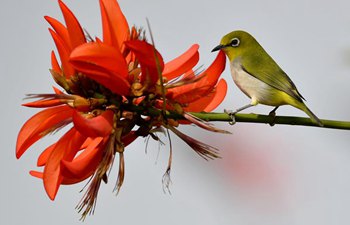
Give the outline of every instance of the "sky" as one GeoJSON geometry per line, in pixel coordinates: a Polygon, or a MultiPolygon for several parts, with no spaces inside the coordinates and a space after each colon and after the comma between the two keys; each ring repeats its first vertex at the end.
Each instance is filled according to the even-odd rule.
{"type": "MultiPolygon", "coordinates": [[[[350,192],[350,131],[295,126],[246,124],[238,123],[231,127],[228,123],[216,122],[216,126],[231,131],[232,135],[213,134],[192,126],[182,126],[180,130],[220,149],[222,159],[206,162],[180,140],[172,136],[174,148],[171,194],[163,193],[161,180],[166,168],[169,146],[160,146],[152,141],[145,152],[145,140],[141,139],[129,146],[125,154],[126,162],[126,179],[118,197],[112,192],[117,175],[117,166],[111,173],[109,183],[100,189],[95,215],[87,218],[85,224],[205,224],[275,225],[340,224],[349,224],[350,192]]],[[[167,62],[176,57],[195,43],[199,43],[201,58],[198,66],[209,66],[216,55],[210,52],[219,42],[221,37],[231,31],[241,29],[250,32],[291,78],[307,101],[308,107],[321,119],[350,120],[349,94],[350,70],[350,25],[349,1],[301,0],[288,1],[266,0],[239,1],[235,0],[197,1],[181,0],[173,1],[163,0],[133,1],[119,0],[121,7],[130,25],[146,27],[146,17],[150,22],[156,46],[167,62]]],[[[80,224],[79,215],[74,208],[81,198],[85,182],[75,185],[61,187],[55,201],[48,200],[41,181],[30,176],[29,170],[35,169],[37,157],[43,149],[58,138],[60,133],[46,138],[33,146],[18,161],[15,157],[15,145],[18,132],[25,121],[39,110],[21,107],[25,93],[50,93],[53,82],[48,70],[50,66],[50,51],[55,48],[47,29],[48,25],[42,16],[48,15],[63,20],[56,0],[17,1],[3,0],[0,10],[0,25],[2,32],[0,45],[1,91],[2,101],[0,139],[2,155],[0,161],[2,184],[0,188],[0,224],[14,225],[31,224],[80,224]]],[[[93,36],[102,36],[98,0],[72,1],[64,1],[75,14],[85,29],[93,36]]],[[[228,66],[222,76],[228,83],[229,89],[226,99],[215,111],[238,108],[248,103],[249,99],[233,84],[228,66]]],[[[278,115],[305,116],[303,112],[288,106],[283,106],[277,111],[278,115]]],[[[272,107],[256,106],[245,112],[268,114],[272,107]]]]}

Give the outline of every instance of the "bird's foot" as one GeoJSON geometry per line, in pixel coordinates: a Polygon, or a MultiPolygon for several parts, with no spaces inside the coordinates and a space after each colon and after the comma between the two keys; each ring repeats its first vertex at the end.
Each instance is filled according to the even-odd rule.
{"type": "Polygon", "coordinates": [[[271,121],[269,123],[270,126],[274,126],[275,124],[276,114],[275,110],[272,110],[269,114],[270,119],[271,117],[271,121]]]}
{"type": "Polygon", "coordinates": [[[231,120],[230,122],[229,120],[229,124],[231,125],[234,125],[236,122],[235,117],[235,113],[236,115],[237,111],[229,110],[224,109],[224,113],[228,114],[230,116],[231,120]]]}

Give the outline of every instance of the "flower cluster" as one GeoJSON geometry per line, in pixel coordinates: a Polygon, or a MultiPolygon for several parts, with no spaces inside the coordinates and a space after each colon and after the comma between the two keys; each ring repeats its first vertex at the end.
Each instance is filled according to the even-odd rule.
{"type": "MultiPolygon", "coordinates": [[[[17,141],[16,155],[19,159],[25,151],[39,139],[68,125],[71,127],[59,140],[44,150],[38,158],[37,165],[43,168],[43,172],[31,171],[30,174],[43,180],[44,187],[50,199],[54,200],[60,185],[78,183],[90,177],[89,186],[78,208],[83,211],[83,217],[92,212],[101,182],[107,182],[107,175],[116,156],[119,156],[119,171],[116,186],[118,192],[124,180],[124,148],[138,138],[149,136],[158,141],[157,133],[170,130],[186,142],[204,159],[218,158],[217,150],[184,134],[175,128],[181,124],[195,123],[203,128],[224,133],[187,112],[210,112],[220,104],[226,95],[227,86],[225,80],[219,78],[225,66],[225,55],[220,51],[216,58],[208,68],[200,72],[194,69],[199,60],[198,45],[194,44],[185,53],[166,63],[152,42],[147,41],[143,31],[134,27],[130,27],[116,0],[100,0],[103,34],[103,38],[93,38],[85,33],[75,16],[63,2],[58,0],[64,19],[65,25],[51,17],[45,17],[51,27],[49,31],[55,43],[59,58],[52,50],[50,71],[54,80],[63,89],[55,88],[53,94],[32,94],[27,97],[39,99],[22,105],[29,107],[46,108],[29,119],[20,130],[17,141]]],[[[171,156],[166,174],[170,174],[171,156]]]]}

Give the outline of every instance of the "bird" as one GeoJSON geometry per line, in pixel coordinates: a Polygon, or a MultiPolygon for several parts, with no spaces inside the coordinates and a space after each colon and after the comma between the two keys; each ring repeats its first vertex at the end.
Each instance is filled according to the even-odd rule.
{"type": "Polygon", "coordinates": [[[279,106],[286,105],[290,105],[305,112],[316,125],[323,126],[321,121],[304,103],[305,99],[300,93],[293,82],[290,78],[264,49],[252,35],[245,31],[237,30],[229,33],[222,37],[220,44],[215,47],[212,52],[221,50],[225,53],[229,60],[231,73],[233,80],[240,90],[251,99],[250,103],[234,111],[226,111],[234,121],[234,114],[250,107],[260,104],[267,105],[276,107],[268,114],[275,119],[276,111],[279,106]]]}

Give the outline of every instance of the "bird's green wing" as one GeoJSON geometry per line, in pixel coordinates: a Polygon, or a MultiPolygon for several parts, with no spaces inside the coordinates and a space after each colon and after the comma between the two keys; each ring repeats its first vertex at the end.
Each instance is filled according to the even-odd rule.
{"type": "Polygon", "coordinates": [[[265,55],[262,58],[261,55],[250,55],[250,60],[242,60],[247,58],[242,56],[241,61],[242,69],[251,75],[265,83],[277,89],[286,93],[296,99],[302,102],[304,98],[298,91],[295,85],[285,72],[281,69],[275,61],[265,52],[260,53],[265,55]]]}

